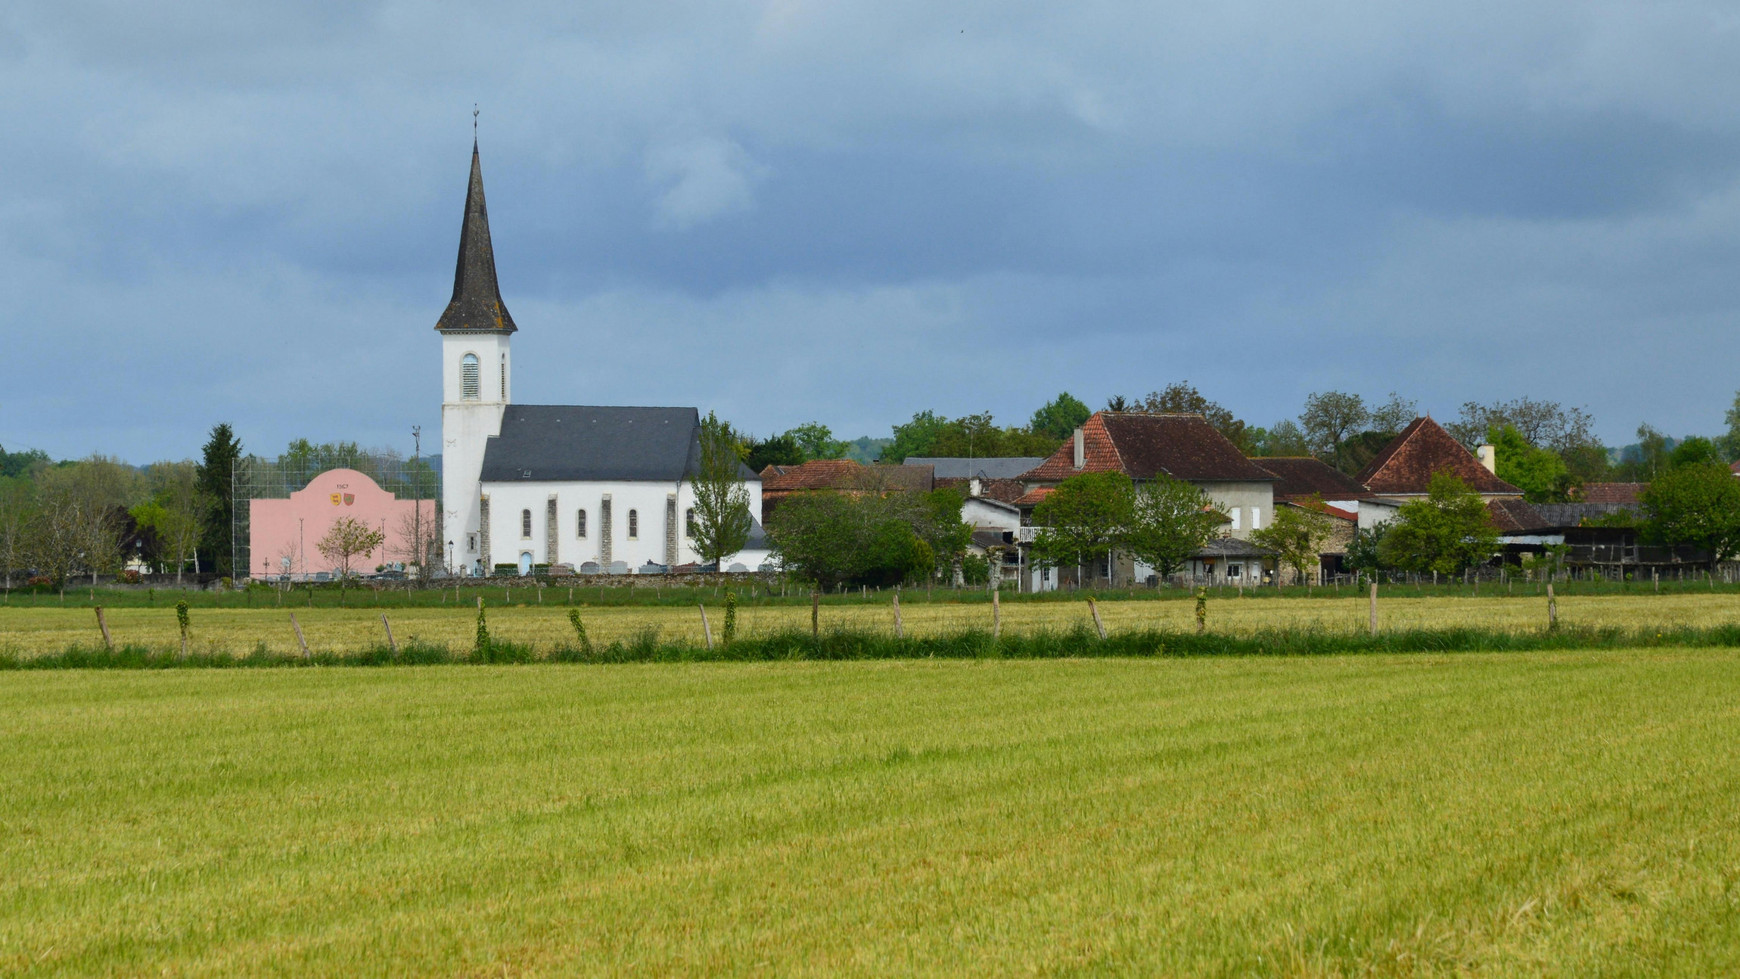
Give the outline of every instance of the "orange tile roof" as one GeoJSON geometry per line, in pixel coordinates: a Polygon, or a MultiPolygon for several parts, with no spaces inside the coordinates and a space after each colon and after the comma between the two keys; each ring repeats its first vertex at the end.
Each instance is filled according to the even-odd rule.
{"type": "Polygon", "coordinates": [[[1478,494],[1521,496],[1521,490],[1491,473],[1458,441],[1428,416],[1416,419],[1382,450],[1356,479],[1373,492],[1383,494],[1425,494],[1436,473],[1447,471],[1459,478],[1478,494]]]}

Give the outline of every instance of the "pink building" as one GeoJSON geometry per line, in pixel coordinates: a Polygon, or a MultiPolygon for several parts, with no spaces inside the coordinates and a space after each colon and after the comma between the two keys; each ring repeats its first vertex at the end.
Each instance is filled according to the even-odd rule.
{"type": "Polygon", "coordinates": [[[292,493],[288,499],[255,499],[250,501],[251,576],[277,576],[287,574],[299,579],[338,569],[319,552],[318,543],[336,521],[348,516],[384,534],[384,545],[370,554],[352,559],[352,572],[370,573],[379,565],[395,562],[414,563],[411,544],[413,516],[420,507],[422,532],[431,542],[439,535],[436,501],[400,500],[377,485],[370,477],[351,469],[333,469],[316,476],[304,489],[292,493]]]}

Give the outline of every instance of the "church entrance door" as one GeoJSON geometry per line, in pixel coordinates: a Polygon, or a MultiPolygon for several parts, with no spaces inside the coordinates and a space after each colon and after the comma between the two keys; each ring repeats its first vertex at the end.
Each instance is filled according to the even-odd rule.
{"type": "Polygon", "coordinates": [[[529,552],[522,552],[519,557],[519,572],[521,576],[527,576],[531,574],[533,566],[533,555],[529,552]]]}

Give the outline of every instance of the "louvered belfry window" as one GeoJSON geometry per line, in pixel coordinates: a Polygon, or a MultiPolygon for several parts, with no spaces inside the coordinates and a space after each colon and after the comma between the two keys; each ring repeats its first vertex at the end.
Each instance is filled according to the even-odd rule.
{"type": "Polygon", "coordinates": [[[480,375],[479,360],[475,354],[466,354],[462,360],[461,374],[462,400],[479,400],[480,375]]]}

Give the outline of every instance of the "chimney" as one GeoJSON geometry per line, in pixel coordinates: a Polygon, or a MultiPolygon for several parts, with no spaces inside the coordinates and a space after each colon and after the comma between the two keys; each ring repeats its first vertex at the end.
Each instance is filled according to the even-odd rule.
{"type": "Polygon", "coordinates": [[[1496,476],[1496,450],[1492,444],[1478,446],[1476,453],[1481,465],[1496,476]]]}
{"type": "Polygon", "coordinates": [[[1074,448],[1074,468],[1079,471],[1085,467],[1085,436],[1083,427],[1077,427],[1074,432],[1073,442],[1074,448]]]}
{"type": "Polygon", "coordinates": [[[969,482],[969,496],[975,498],[982,496],[982,484],[979,477],[972,477],[969,482]]]}

